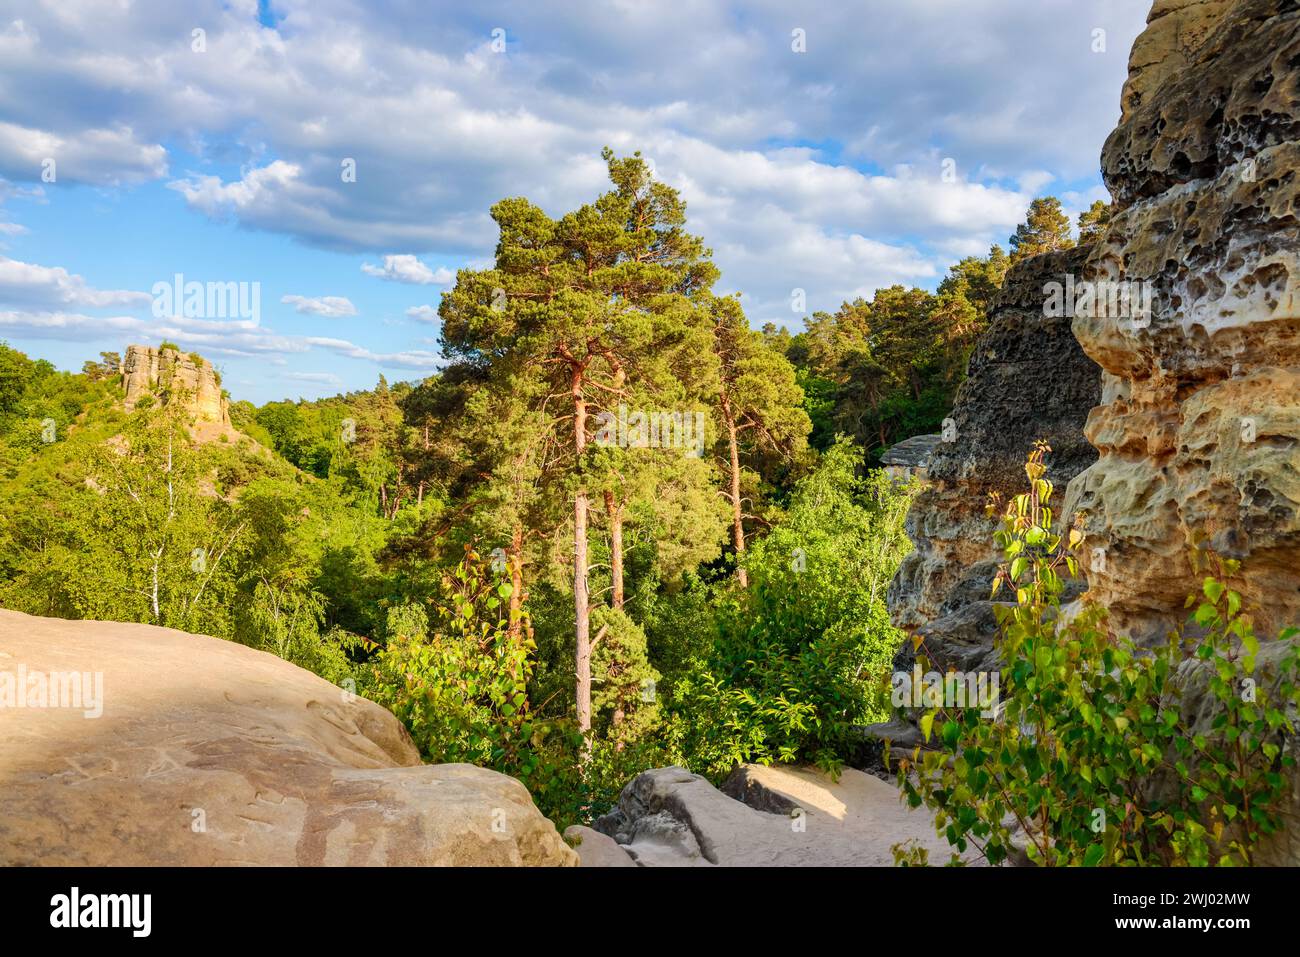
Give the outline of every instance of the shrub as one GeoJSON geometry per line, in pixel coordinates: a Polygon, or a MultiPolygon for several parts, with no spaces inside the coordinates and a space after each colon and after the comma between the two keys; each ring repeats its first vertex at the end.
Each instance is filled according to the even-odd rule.
{"type": "MultiPolygon", "coordinates": [[[[1294,757],[1283,745],[1295,728],[1287,712],[1298,701],[1296,677],[1300,660],[1291,629],[1282,634],[1269,668],[1260,667],[1260,647],[1238,594],[1220,580],[1237,572],[1237,563],[1208,556],[1215,573],[1206,577],[1189,626],[1148,652],[1106,631],[1104,609],[1089,606],[1074,618],[1059,614],[1065,575],[1077,575],[1076,553],[1084,538],[1076,527],[1063,536],[1053,533],[1052,486],[1044,477],[1047,446],[1040,442],[1025,466],[1031,489],[1008,504],[996,539],[1007,557],[993,585],[1013,590],[1016,603],[998,609],[1004,711],[997,720],[985,720],[978,709],[928,708],[921,717],[921,731],[940,746],[931,751],[915,750],[898,763],[898,781],[912,807],[924,804],[935,812],[936,829],[961,853],[972,847],[996,865],[1013,853],[1011,819],[1017,823],[1028,859],[1041,865],[1249,865],[1261,839],[1279,829],[1294,757]],[[1208,693],[1199,716],[1182,706],[1181,695],[1198,673],[1208,693]]],[[[918,851],[895,848],[898,863],[925,863],[918,851]]]]}
{"type": "Polygon", "coordinates": [[[884,604],[885,590],[908,546],[901,526],[911,492],[875,472],[860,480],[861,451],[842,440],[829,450],[816,472],[799,482],[784,521],[753,546],[745,562],[752,583],[748,591],[722,601],[711,653],[678,681],[673,696],[675,740],[694,770],[719,779],[739,762],[811,762],[837,773],[860,724],[886,717],[884,691],[892,657],[903,636],[891,626],[884,604]]]}
{"type": "Polygon", "coordinates": [[[568,720],[546,721],[535,719],[526,693],[533,668],[535,647],[526,613],[519,612],[517,633],[511,633],[508,603],[512,587],[499,573],[493,574],[476,553],[468,549],[463,560],[445,576],[440,594],[433,599],[431,616],[420,605],[406,604],[388,610],[386,643],[373,659],[373,681],[366,690],[405,723],[422,755],[431,762],[465,762],[487,767],[522,779],[543,811],[564,819],[580,802],[575,767],[582,740],[568,720]]]}

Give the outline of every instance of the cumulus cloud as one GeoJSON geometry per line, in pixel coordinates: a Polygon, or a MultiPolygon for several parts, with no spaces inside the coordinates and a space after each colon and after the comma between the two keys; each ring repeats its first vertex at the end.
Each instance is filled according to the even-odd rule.
{"type": "Polygon", "coordinates": [[[12,303],[51,307],[110,308],[148,305],[153,299],[148,293],[123,290],[101,290],[89,286],[82,276],[72,274],[62,267],[48,267],[0,257],[0,299],[12,303]]]}
{"type": "Polygon", "coordinates": [[[149,181],[167,175],[167,152],[160,144],[141,143],[129,126],[84,129],[71,136],[64,136],[40,129],[0,121],[0,170],[16,178],[38,178],[51,183],[81,183],[102,186],[118,186],[149,181]]]}
{"type": "Polygon", "coordinates": [[[411,318],[417,321],[427,323],[435,323],[439,321],[439,317],[437,307],[426,304],[411,307],[406,310],[406,315],[411,318]]]}
{"type": "MultiPolygon", "coordinates": [[[[252,7],[191,0],[160,8],[131,6],[108,17],[88,8],[35,10],[0,33],[0,51],[11,79],[0,95],[11,128],[73,142],[98,138],[123,154],[103,163],[103,179],[163,175],[158,144],[172,138],[203,151],[244,149],[245,171],[232,180],[202,170],[172,183],[195,211],[332,247],[359,251],[403,247],[455,256],[482,254],[495,239],[486,208],[502,196],[525,195],[556,213],[588,200],[603,184],[599,147],[656,152],[691,145],[742,172],[756,153],[785,166],[773,143],[822,144],[802,159],[810,189],[861,169],[873,169],[874,220],[851,228],[889,243],[907,235],[918,215],[970,233],[988,229],[1003,197],[973,190],[944,212],[895,171],[953,158],[972,185],[982,169],[1006,169],[1012,183],[1026,170],[1051,170],[1069,180],[1095,173],[1098,149],[1116,117],[1128,46],[1147,12],[1129,0],[1048,0],[1035,4],[973,4],[960,0],[882,6],[865,0],[800,10],[808,52],[790,50],[790,12],[773,3],[740,10],[730,0],[686,0],[692,30],[683,33],[677,20],[621,3],[589,11],[510,0],[493,4],[493,17],[507,28],[506,53],[494,53],[478,18],[449,16],[432,23],[416,8],[389,7],[382,16],[360,16],[352,0],[277,3],[277,28],[259,24],[252,7]],[[191,51],[188,25],[203,22],[208,32],[208,53],[191,51]],[[1093,30],[1107,30],[1106,52],[1094,53],[1093,30]],[[339,166],[353,160],[356,179],[344,182],[339,166]],[[673,70],[663,70],[664,49],[672,50],[673,70]]],[[[726,194],[698,161],[691,166],[719,197],[726,194]]],[[[812,204],[801,220],[818,226],[825,204],[812,204]]],[[[20,165],[30,179],[35,147],[26,147],[20,165]]]]}
{"type": "Polygon", "coordinates": [[[379,266],[369,263],[363,263],[361,269],[365,274],[391,281],[413,284],[427,285],[432,284],[445,285],[454,281],[455,275],[450,270],[441,267],[435,271],[416,256],[409,254],[393,254],[384,256],[383,266],[379,266]]]}
{"type": "Polygon", "coordinates": [[[292,305],[297,313],[317,315],[327,318],[337,318],[357,315],[357,310],[354,304],[346,297],[327,296],[318,298],[306,297],[298,295],[286,295],[281,298],[282,303],[292,305]]]}
{"type": "Polygon", "coordinates": [[[59,311],[33,311],[9,310],[0,312],[0,327],[7,336],[41,339],[61,339],[78,342],[106,334],[121,335],[143,335],[149,324],[134,316],[91,316],[84,314],[59,311]]]}
{"type": "MultiPolygon", "coordinates": [[[[116,188],[161,179],[192,214],[363,257],[365,274],[414,285],[446,285],[455,277],[422,261],[478,262],[490,256],[497,236],[487,210],[504,196],[525,196],[555,216],[588,202],[608,185],[599,149],[641,150],[689,202],[689,228],[714,249],[723,291],[742,290],[751,321],[799,322],[788,306],[791,288],[804,288],[812,310],[892,283],[932,283],[954,259],[1005,241],[1035,194],[1055,189],[1073,214],[1102,192],[1096,177],[1099,149],[1116,119],[1129,48],[1150,6],[1126,0],[1042,0],[1033,4],[952,0],[889,4],[861,0],[800,7],[733,0],[682,0],[675,18],[648,4],[567,5],[497,0],[490,20],[457,12],[431,19],[418,5],[390,4],[371,16],[350,0],[276,0],[274,28],[259,22],[253,1],[179,0],[169,4],[49,5],[0,25],[0,175],[37,185],[44,156],[57,157],[59,181],[116,188]],[[506,51],[491,51],[486,22],[506,26],[506,51]],[[195,23],[207,29],[207,53],[195,54],[188,40],[195,23]],[[789,46],[793,26],[806,30],[806,54],[789,46]],[[1105,51],[1094,53],[1097,28],[1106,30],[1105,51]]],[[[316,346],[294,340],[294,348],[328,348],[363,358],[366,347],[316,346]]],[[[377,350],[369,355],[426,363],[422,354],[377,350]]],[[[433,323],[433,307],[415,306],[407,317],[433,323]]],[[[74,312],[74,302],[55,300],[40,309],[74,312]]],[[[22,228],[0,216],[0,239],[22,228]]]]}

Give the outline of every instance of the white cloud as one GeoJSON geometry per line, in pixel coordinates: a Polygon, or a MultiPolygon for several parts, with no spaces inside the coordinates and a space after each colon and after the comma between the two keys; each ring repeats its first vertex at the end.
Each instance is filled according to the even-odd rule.
{"type": "Polygon", "coordinates": [[[167,153],[160,144],[140,143],[129,126],[83,129],[71,136],[63,136],[46,130],[0,121],[0,168],[16,177],[38,179],[54,183],[83,183],[101,186],[116,186],[144,182],[165,176],[167,172],[167,153]]]}
{"type": "Polygon", "coordinates": [[[27,234],[29,229],[18,223],[5,221],[6,212],[4,208],[5,202],[12,197],[44,203],[45,199],[43,188],[38,186],[28,188],[16,186],[0,176],[0,236],[14,237],[27,234]]]}
{"type": "Polygon", "coordinates": [[[439,321],[438,309],[434,306],[426,304],[409,308],[405,311],[407,316],[417,321],[427,323],[435,323],[439,321]]]}
{"type": "MultiPolygon", "coordinates": [[[[453,11],[433,19],[415,6],[387,7],[383,16],[365,16],[353,0],[276,0],[277,30],[259,24],[253,1],[178,0],[165,4],[52,4],[1,27],[0,174],[37,184],[43,153],[57,153],[60,180],[114,187],[171,176],[170,187],[194,214],[373,259],[389,249],[412,250],[363,265],[366,275],[427,286],[450,284],[455,275],[418,259],[475,264],[490,256],[497,237],[487,209],[504,196],[525,196],[555,216],[590,201],[607,186],[599,149],[643,150],[690,204],[688,227],[714,249],[724,290],[743,289],[750,319],[790,321],[789,290],[803,287],[813,310],[890,283],[930,283],[957,257],[1004,242],[1034,194],[1071,185],[1080,192],[1061,196],[1073,215],[1094,195],[1099,147],[1116,120],[1130,42],[1150,6],[1123,0],[970,3],[965,0],[805,5],[797,16],[809,39],[806,55],[790,52],[790,12],[783,4],[682,0],[677,18],[631,2],[578,6],[503,0],[492,7],[511,39],[506,54],[490,53],[482,19],[453,11]],[[188,32],[200,22],[208,32],[208,53],[191,52],[188,32]],[[1093,28],[1108,29],[1108,53],[1091,53],[1093,28]],[[942,159],[956,160],[957,182],[940,180],[942,159]],[[180,163],[160,145],[187,154],[183,176],[167,171],[180,163]],[[354,183],[339,175],[346,158],[357,161],[354,183]]],[[[406,316],[432,323],[433,307],[415,306],[406,316]]],[[[383,357],[351,343],[318,347],[383,357]]],[[[76,297],[31,306],[72,310],[76,297]]],[[[258,350],[265,336],[225,347],[258,350]]],[[[420,353],[390,353],[423,364],[420,353]]],[[[315,348],[293,339],[287,349],[315,348]]]]}
{"type": "Polygon", "coordinates": [[[82,276],[72,274],[62,267],[48,267],[0,257],[0,299],[13,303],[56,308],[66,306],[85,308],[107,308],[141,306],[149,304],[153,299],[148,293],[123,290],[99,290],[88,285],[82,276]]]}
{"type": "Polygon", "coordinates": [[[434,270],[413,254],[391,254],[384,256],[383,266],[379,266],[369,263],[362,263],[361,270],[366,274],[387,280],[405,283],[427,285],[431,284],[446,285],[454,281],[456,275],[444,267],[434,270]]]}
{"type": "Polygon", "coordinates": [[[286,295],[281,298],[282,303],[292,305],[298,313],[316,315],[328,318],[336,318],[354,316],[358,313],[355,306],[347,297],[328,296],[316,298],[293,295],[286,295]]]}
{"type": "Polygon", "coordinates": [[[292,380],[338,387],[342,386],[342,381],[340,377],[332,373],[312,372],[288,372],[283,374],[283,377],[292,380]]]}
{"type": "Polygon", "coordinates": [[[83,314],[54,311],[0,311],[0,329],[5,329],[8,335],[37,339],[63,339],[75,341],[83,341],[94,336],[113,335],[142,335],[148,324],[137,317],[127,316],[90,316],[83,314]]]}
{"type": "Polygon", "coordinates": [[[339,339],[318,337],[308,337],[302,341],[310,345],[321,347],[348,357],[368,360],[384,365],[414,369],[433,369],[441,364],[441,358],[434,353],[418,350],[390,353],[377,353],[348,341],[339,339]]]}

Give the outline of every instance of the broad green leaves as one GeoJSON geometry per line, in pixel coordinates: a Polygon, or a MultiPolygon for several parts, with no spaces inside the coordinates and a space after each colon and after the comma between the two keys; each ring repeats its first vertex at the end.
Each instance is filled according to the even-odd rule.
{"type": "MultiPolygon", "coordinates": [[[[1061,538],[1051,532],[1051,485],[1043,480],[1045,446],[1039,446],[1025,467],[1032,490],[1008,503],[997,539],[1008,559],[994,583],[1014,586],[1017,605],[998,609],[1005,712],[1000,720],[986,720],[973,711],[928,710],[919,721],[929,748],[899,762],[898,781],[911,805],[925,804],[936,813],[936,828],[959,852],[972,845],[992,863],[1002,863],[1017,843],[1033,862],[1044,865],[1249,864],[1260,840],[1279,829],[1295,758],[1281,747],[1282,736],[1296,732],[1286,712],[1299,702],[1300,651],[1290,630],[1264,652],[1241,608],[1241,596],[1222,581],[1236,572],[1236,564],[1201,555],[1219,568],[1203,582],[1201,600],[1188,599],[1195,640],[1184,633],[1153,649],[1140,649],[1108,632],[1104,611],[1090,606],[1064,622],[1060,614],[1061,567],[1071,571],[1070,553],[1085,544],[1078,528],[1061,538]],[[1182,706],[1189,689],[1201,687],[1205,699],[1196,710],[1182,706]]],[[[900,862],[923,863],[914,853],[899,848],[900,862]]]]}

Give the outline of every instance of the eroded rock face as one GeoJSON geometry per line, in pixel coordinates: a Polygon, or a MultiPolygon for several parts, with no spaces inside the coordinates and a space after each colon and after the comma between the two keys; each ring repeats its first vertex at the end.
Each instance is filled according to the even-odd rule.
{"type": "Polygon", "coordinates": [[[228,404],[211,363],[201,357],[183,353],[173,348],[158,349],[141,345],[129,345],[121,367],[126,409],[130,412],[146,394],[167,402],[179,402],[197,421],[230,426],[228,404]]]}
{"type": "Polygon", "coordinates": [[[1101,458],[1070,484],[1066,511],[1084,513],[1089,543],[1082,556],[1093,599],[1110,609],[1112,625],[1140,640],[1157,641],[1184,618],[1183,599],[1200,585],[1185,556],[1200,536],[1221,554],[1244,559],[1244,593],[1263,636],[1300,621],[1300,221],[1300,4],[1292,0],[1239,0],[1235,2],[1158,2],[1148,29],[1135,46],[1124,117],[1103,152],[1104,174],[1120,208],[1083,267],[1088,280],[1149,284],[1154,305],[1149,318],[1079,316],[1072,327],[1083,348],[1105,371],[1103,401],[1089,418],[1085,432],[1101,458]],[[1152,66],[1162,48],[1173,67],[1152,66]]]}
{"type": "Polygon", "coordinates": [[[525,787],[510,777],[468,765],[423,765],[403,726],[388,712],[276,657],[230,642],[145,625],[47,619],[0,610],[0,865],[574,865],[578,858],[534,805],[525,787]],[[49,675],[102,674],[102,696],[95,696],[93,677],[77,707],[36,706],[35,688],[50,688],[49,675]],[[20,674],[28,684],[23,707],[12,696],[20,674]]]}
{"type": "Polygon", "coordinates": [[[904,631],[926,630],[931,653],[942,659],[946,642],[954,655],[972,641],[979,646],[958,655],[968,662],[982,660],[991,648],[992,605],[987,601],[999,554],[993,541],[999,518],[985,515],[990,492],[1007,499],[1026,490],[1025,461],[1036,439],[1046,439],[1052,447],[1048,477],[1061,488],[1096,459],[1082,432],[1087,413],[1100,398],[1100,368],[1081,351],[1071,332],[1069,316],[1046,314],[1049,283],[1063,284],[1081,269],[1091,247],[1036,256],[1012,268],[992,310],[989,329],[977,344],[956,400],[947,437],[936,446],[928,467],[929,485],[917,497],[907,517],[906,528],[915,545],[890,586],[888,604],[893,622],[904,631]]]}

